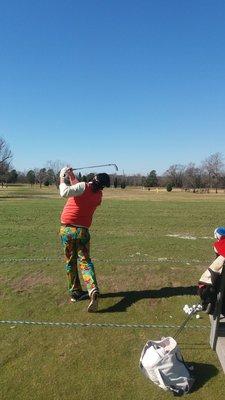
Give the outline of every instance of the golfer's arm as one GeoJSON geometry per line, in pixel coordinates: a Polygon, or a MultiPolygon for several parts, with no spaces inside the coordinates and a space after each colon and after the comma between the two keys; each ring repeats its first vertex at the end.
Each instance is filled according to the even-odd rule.
{"type": "Polygon", "coordinates": [[[213,262],[209,267],[209,269],[210,269],[215,272],[221,272],[221,270],[223,266],[225,259],[222,255],[219,255],[213,262]]]}
{"type": "Polygon", "coordinates": [[[79,196],[83,194],[85,190],[86,185],[85,182],[80,182],[70,186],[67,185],[63,182],[61,182],[59,188],[61,198],[62,197],[70,197],[79,196]]]}
{"type": "Polygon", "coordinates": [[[221,271],[225,261],[225,259],[223,256],[219,255],[213,262],[209,267],[202,275],[200,278],[200,282],[202,282],[210,284],[212,283],[211,280],[211,275],[210,270],[217,273],[221,273],[221,271]]]}
{"type": "Polygon", "coordinates": [[[79,183],[79,181],[75,175],[73,177],[69,177],[70,181],[71,186],[72,185],[76,185],[74,184],[79,183]]]}

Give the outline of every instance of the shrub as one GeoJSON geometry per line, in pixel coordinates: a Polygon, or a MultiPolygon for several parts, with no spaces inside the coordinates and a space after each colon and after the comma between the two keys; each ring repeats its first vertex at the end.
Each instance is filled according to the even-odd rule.
{"type": "Polygon", "coordinates": [[[172,187],[173,188],[171,183],[168,183],[166,187],[167,191],[170,192],[172,191],[172,187]]]}

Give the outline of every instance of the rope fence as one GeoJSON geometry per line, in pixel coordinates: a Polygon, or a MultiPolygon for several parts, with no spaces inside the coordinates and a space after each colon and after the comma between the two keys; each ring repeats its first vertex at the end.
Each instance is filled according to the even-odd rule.
{"type": "MultiPolygon", "coordinates": [[[[107,323],[93,323],[71,322],[60,322],[38,321],[16,320],[0,320],[0,324],[6,324],[14,326],[16,325],[35,326],[56,327],[67,328],[65,327],[72,328],[121,328],[142,329],[144,328],[149,329],[177,329],[181,327],[181,325],[147,324],[129,324],[107,323]]],[[[197,325],[193,326],[189,325],[190,326],[185,326],[185,329],[209,329],[211,326],[201,325],[202,326],[197,325]]]]}
{"type": "MultiPolygon", "coordinates": [[[[205,263],[208,261],[202,261],[197,259],[183,260],[167,258],[136,258],[132,257],[125,259],[101,259],[92,257],[93,261],[102,262],[120,262],[118,263],[125,262],[144,262],[165,263],[178,263],[185,264],[189,265],[195,263],[205,263]]],[[[1,263],[18,262],[36,262],[57,261],[62,261],[62,257],[44,257],[42,258],[1,258],[0,261],[1,263]]]]}

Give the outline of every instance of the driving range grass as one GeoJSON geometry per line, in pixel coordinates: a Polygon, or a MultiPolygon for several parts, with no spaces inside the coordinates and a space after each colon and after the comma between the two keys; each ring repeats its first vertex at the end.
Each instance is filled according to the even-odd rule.
{"type": "MultiPolygon", "coordinates": [[[[140,188],[105,189],[103,205],[96,212],[91,230],[92,244],[91,251],[101,292],[99,312],[95,314],[87,313],[88,300],[73,304],[68,303],[63,256],[58,234],[59,228],[59,216],[65,200],[59,198],[55,188],[8,187],[0,190],[0,295],[1,321],[44,322],[49,324],[0,323],[0,399],[62,400],[77,399],[142,400],[171,398],[170,394],[157,387],[142,375],[138,367],[141,351],[147,340],[169,335],[173,336],[177,328],[187,316],[183,311],[184,304],[197,304],[196,285],[201,274],[214,257],[212,247],[214,227],[225,224],[225,194],[197,194],[181,192],[145,191],[140,188]],[[62,323],[80,323],[79,326],[66,326],[62,323]],[[142,328],[142,324],[156,325],[142,328]],[[60,325],[49,325],[50,321],[60,325]]],[[[216,355],[209,347],[209,320],[207,315],[201,313],[201,319],[193,318],[179,337],[178,342],[185,360],[194,366],[196,382],[192,392],[188,395],[190,399],[223,398],[224,376],[216,355]]]]}

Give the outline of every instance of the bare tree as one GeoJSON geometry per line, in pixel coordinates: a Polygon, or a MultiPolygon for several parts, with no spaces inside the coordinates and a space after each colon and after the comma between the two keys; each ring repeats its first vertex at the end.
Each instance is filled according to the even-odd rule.
{"type": "Polygon", "coordinates": [[[46,168],[43,168],[39,169],[35,168],[34,171],[35,175],[36,183],[39,183],[40,188],[42,188],[42,184],[43,185],[46,178],[46,168]]]}
{"type": "Polygon", "coordinates": [[[47,161],[47,169],[49,174],[51,175],[51,179],[56,186],[57,188],[59,185],[59,173],[62,168],[63,168],[64,164],[63,162],[59,160],[53,161],[49,160],[51,161],[47,161]]]}
{"type": "Polygon", "coordinates": [[[187,188],[191,188],[195,191],[196,188],[200,188],[202,183],[201,176],[201,172],[200,168],[196,167],[194,163],[189,163],[186,168],[184,172],[184,177],[183,182],[185,187],[187,188]]]}
{"type": "Polygon", "coordinates": [[[167,179],[168,182],[172,184],[172,186],[180,188],[183,186],[183,180],[185,168],[186,167],[180,164],[174,164],[176,165],[171,165],[164,175],[167,179]]]}
{"type": "Polygon", "coordinates": [[[11,150],[10,150],[8,145],[5,140],[1,137],[0,138],[0,165],[4,164],[5,163],[10,164],[10,163],[12,159],[12,154],[11,150]]]}
{"type": "Polygon", "coordinates": [[[210,188],[215,187],[216,189],[216,194],[217,192],[218,186],[221,176],[223,172],[224,164],[223,159],[223,155],[218,152],[211,155],[203,161],[202,166],[203,166],[203,170],[207,172],[208,176],[208,183],[210,188]]]}
{"type": "Polygon", "coordinates": [[[3,182],[6,181],[7,171],[8,173],[10,165],[13,156],[11,151],[8,145],[5,140],[1,136],[0,139],[0,179],[3,187],[3,182]]]}

